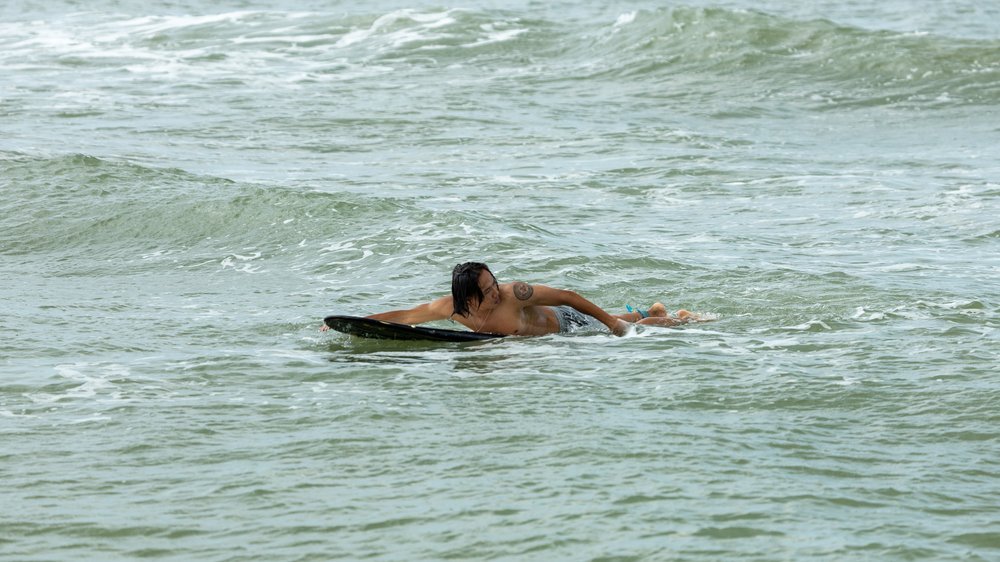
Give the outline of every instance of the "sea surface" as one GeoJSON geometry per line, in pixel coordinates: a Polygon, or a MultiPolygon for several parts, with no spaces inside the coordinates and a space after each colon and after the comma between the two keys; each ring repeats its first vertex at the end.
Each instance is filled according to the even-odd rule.
{"type": "Polygon", "coordinates": [[[992,0],[623,2],[425,1],[4,0],[0,12],[0,561],[650,560],[721,561],[1000,561],[1000,4],[992,0]],[[638,328],[621,338],[594,332],[467,344],[389,343],[318,331],[324,316],[407,308],[449,292],[451,267],[466,260],[486,261],[500,278],[573,289],[611,312],[658,302],[711,315],[714,322],[674,328],[638,328]]]}

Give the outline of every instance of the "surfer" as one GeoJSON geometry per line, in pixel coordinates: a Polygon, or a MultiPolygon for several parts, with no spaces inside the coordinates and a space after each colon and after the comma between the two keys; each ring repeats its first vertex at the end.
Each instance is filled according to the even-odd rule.
{"type": "MultiPolygon", "coordinates": [[[[467,262],[455,266],[452,275],[452,294],[409,309],[391,311],[367,316],[372,319],[412,325],[439,320],[452,319],[477,332],[524,336],[534,336],[572,331],[579,328],[605,326],[615,335],[621,336],[627,333],[630,323],[658,326],[673,326],[703,319],[687,310],[678,310],[672,317],[662,303],[655,303],[647,311],[630,308],[631,312],[620,315],[612,315],[575,292],[522,282],[500,284],[485,263],[467,262]]],[[[330,328],[324,325],[321,329],[325,331],[330,328]]]]}

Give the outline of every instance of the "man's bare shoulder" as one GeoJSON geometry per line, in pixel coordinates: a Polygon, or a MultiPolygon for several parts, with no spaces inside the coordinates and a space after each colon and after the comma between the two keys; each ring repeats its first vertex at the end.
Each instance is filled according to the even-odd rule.
{"type": "Polygon", "coordinates": [[[513,294],[518,300],[525,301],[530,300],[534,292],[533,286],[523,281],[516,281],[511,284],[511,290],[513,294]]]}
{"type": "Polygon", "coordinates": [[[513,297],[512,300],[523,306],[528,306],[544,304],[549,304],[548,301],[553,300],[553,295],[560,292],[547,286],[538,284],[532,284],[521,281],[516,281],[502,285],[502,289],[506,295],[513,297]]]}

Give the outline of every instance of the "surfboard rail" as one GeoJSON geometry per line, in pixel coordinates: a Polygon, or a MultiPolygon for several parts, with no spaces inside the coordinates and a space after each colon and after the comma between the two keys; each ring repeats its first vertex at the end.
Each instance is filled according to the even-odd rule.
{"type": "Polygon", "coordinates": [[[455,342],[478,341],[503,338],[503,334],[482,333],[465,330],[455,330],[423,326],[402,324],[362,317],[346,315],[332,315],[324,318],[324,322],[329,328],[342,333],[365,338],[414,341],[432,341],[455,342]]]}

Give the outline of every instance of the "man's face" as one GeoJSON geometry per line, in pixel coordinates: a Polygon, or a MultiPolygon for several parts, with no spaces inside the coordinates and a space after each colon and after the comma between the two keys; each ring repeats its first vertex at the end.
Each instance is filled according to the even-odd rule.
{"type": "Polygon", "coordinates": [[[490,310],[499,304],[500,300],[500,292],[498,282],[491,272],[487,270],[483,270],[480,274],[478,281],[479,287],[483,295],[483,299],[478,308],[482,310],[490,310]]]}

